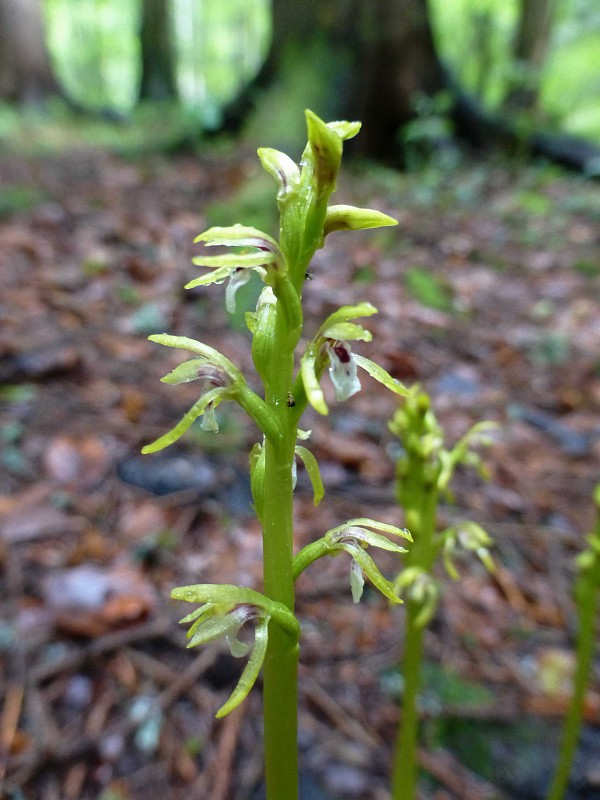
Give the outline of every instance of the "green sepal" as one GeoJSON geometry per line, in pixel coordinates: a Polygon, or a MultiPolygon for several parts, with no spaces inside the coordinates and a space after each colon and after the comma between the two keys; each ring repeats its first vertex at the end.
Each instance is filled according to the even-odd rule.
{"type": "Polygon", "coordinates": [[[358,564],[363,572],[370,580],[377,589],[388,599],[395,604],[404,602],[396,593],[394,584],[383,576],[379,569],[371,557],[360,544],[356,544],[342,541],[338,544],[339,549],[342,549],[349,553],[358,564]]]}
{"type": "MultiPolygon", "coordinates": [[[[215,603],[206,603],[179,620],[180,624],[185,624],[196,621],[215,607],[215,603]]],[[[188,633],[189,636],[189,630],[188,633]]]]}
{"type": "Polygon", "coordinates": [[[301,376],[306,396],[309,403],[319,414],[327,415],[329,412],[316,372],[316,359],[312,351],[308,351],[301,357],[301,376]]]}
{"type": "Polygon", "coordinates": [[[354,319],[371,316],[378,313],[377,308],[368,302],[362,302],[356,305],[349,305],[341,307],[327,317],[320,327],[314,340],[315,341],[321,338],[336,338],[334,337],[329,337],[328,331],[342,323],[346,323],[354,319]]]}
{"type": "Polygon", "coordinates": [[[206,359],[202,358],[196,358],[184,362],[180,364],[168,374],[161,378],[161,382],[175,385],[190,382],[201,379],[203,376],[199,373],[200,369],[208,363],[206,359]]]}
{"type": "Polygon", "coordinates": [[[329,194],[335,190],[337,176],[340,168],[343,146],[341,137],[338,132],[330,127],[311,111],[306,109],[305,114],[308,131],[308,145],[303,158],[303,165],[310,157],[314,171],[314,187],[317,198],[329,194]]]}
{"type": "Polygon", "coordinates": [[[372,341],[372,333],[361,326],[357,324],[349,322],[340,322],[330,326],[322,332],[324,338],[343,341],[363,341],[368,342],[372,341]]]}
{"type": "Polygon", "coordinates": [[[188,602],[240,605],[245,604],[255,606],[270,614],[275,622],[288,633],[293,636],[298,636],[300,631],[299,623],[292,611],[284,605],[252,589],[230,584],[198,584],[174,588],[171,592],[171,598],[188,602]]]}
{"type": "Polygon", "coordinates": [[[194,239],[194,243],[203,243],[207,246],[246,246],[260,248],[264,248],[273,253],[280,254],[281,252],[278,244],[272,237],[256,228],[239,224],[231,226],[220,227],[216,226],[211,228],[199,235],[194,239]]]}
{"type": "MultiPolygon", "coordinates": [[[[217,268],[221,267],[229,271],[229,272],[238,268],[255,268],[272,263],[277,259],[274,253],[266,251],[254,251],[252,252],[240,252],[226,253],[215,256],[205,256],[203,255],[192,258],[192,262],[197,266],[202,266],[210,268],[217,268]]],[[[191,288],[191,284],[187,284],[185,288],[191,288]]],[[[197,284],[196,280],[190,283],[197,284]]],[[[213,277],[211,275],[202,277],[213,277]]]]}
{"type": "Polygon", "coordinates": [[[379,365],[369,359],[357,354],[353,354],[356,364],[367,372],[369,375],[389,389],[399,395],[406,396],[409,390],[399,381],[391,377],[388,372],[379,365]]]}
{"type": "Polygon", "coordinates": [[[296,445],[295,450],[296,455],[302,459],[312,486],[313,491],[314,505],[317,506],[323,498],[325,492],[321,477],[317,460],[313,454],[305,447],[301,445],[296,445]]]}
{"type": "Polygon", "coordinates": [[[411,542],[413,541],[411,533],[405,528],[400,528],[393,525],[368,518],[354,518],[328,531],[326,535],[342,533],[350,528],[369,528],[403,538],[411,542]]]}
{"type": "Polygon", "coordinates": [[[288,156],[284,153],[275,149],[262,147],[258,149],[258,155],[263,167],[274,179],[278,187],[277,200],[280,207],[297,194],[300,184],[300,170],[296,163],[288,156]]]}
{"type": "Polygon", "coordinates": [[[155,334],[148,336],[149,340],[163,345],[164,346],[186,350],[204,358],[209,362],[222,369],[235,381],[243,378],[241,371],[228,359],[218,351],[210,346],[188,337],[165,334],[155,334]]]}
{"type": "Polygon", "coordinates": [[[167,447],[179,439],[204,412],[211,402],[215,408],[222,400],[226,399],[232,395],[232,389],[229,387],[216,387],[203,395],[174,427],[153,442],[145,446],[141,450],[142,454],[148,454],[157,452],[167,447]]]}
{"type": "Polygon", "coordinates": [[[189,640],[187,644],[188,649],[204,644],[229,636],[237,634],[241,626],[242,622],[232,617],[228,614],[222,615],[220,614],[211,616],[207,619],[199,619],[200,625],[196,625],[192,633],[188,632],[189,640]]]}
{"type": "Polygon", "coordinates": [[[246,698],[257,680],[265,658],[268,642],[268,627],[271,617],[265,614],[256,624],[254,636],[254,642],[250,656],[234,690],[227,701],[216,713],[216,718],[222,718],[239,706],[246,698]]]}
{"type": "Polygon", "coordinates": [[[362,208],[346,205],[330,205],[327,210],[324,226],[324,235],[326,236],[330,233],[343,230],[356,230],[369,229],[396,225],[399,223],[394,218],[377,210],[362,208]]]}
{"type": "Polygon", "coordinates": [[[354,138],[361,131],[362,123],[358,121],[333,121],[326,124],[327,128],[333,131],[343,140],[348,140],[354,138]]]}

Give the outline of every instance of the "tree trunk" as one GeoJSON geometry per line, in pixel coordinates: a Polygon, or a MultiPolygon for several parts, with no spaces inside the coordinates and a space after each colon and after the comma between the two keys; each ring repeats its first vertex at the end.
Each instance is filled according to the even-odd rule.
{"type": "Polygon", "coordinates": [[[142,100],[162,101],[176,98],[177,94],[168,0],[143,0],[140,33],[140,38],[142,69],[139,97],[142,100]]]}
{"type": "Polygon", "coordinates": [[[420,93],[431,95],[445,87],[444,74],[435,50],[430,24],[427,0],[315,0],[272,0],[272,42],[265,64],[251,85],[224,111],[224,127],[231,131],[237,130],[253,108],[261,92],[276,85],[283,97],[291,96],[296,107],[310,107],[323,118],[360,119],[364,126],[356,144],[364,154],[383,158],[398,152],[398,132],[402,125],[414,117],[414,99],[420,93]],[[304,86],[298,81],[298,75],[305,75],[304,86]]]}
{"type": "Polygon", "coordinates": [[[398,135],[403,126],[416,116],[415,102],[419,95],[432,96],[446,88],[446,79],[434,45],[427,0],[372,0],[364,6],[361,28],[360,53],[355,66],[360,84],[359,94],[349,105],[350,116],[363,120],[363,131],[357,143],[366,154],[386,157],[398,152],[399,143],[398,135]]]}
{"type": "Polygon", "coordinates": [[[555,0],[521,0],[519,22],[513,48],[513,54],[516,70],[516,75],[505,101],[505,107],[510,110],[534,110],[537,104],[540,74],[547,55],[555,8],[555,0]]]}
{"type": "Polygon", "coordinates": [[[0,97],[7,100],[25,103],[38,103],[50,95],[62,93],[54,76],[46,45],[41,0],[0,0],[0,97]]]}

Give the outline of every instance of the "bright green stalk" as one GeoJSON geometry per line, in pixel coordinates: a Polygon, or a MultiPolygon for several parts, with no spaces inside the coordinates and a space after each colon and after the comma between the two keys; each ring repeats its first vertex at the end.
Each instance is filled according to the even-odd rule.
{"type": "MultiPolygon", "coordinates": [[[[297,433],[287,401],[293,380],[294,350],[297,338],[289,329],[289,321],[279,305],[277,312],[269,384],[264,398],[281,424],[282,435],[279,441],[265,440],[264,504],[261,518],[263,533],[264,590],[266,595],[294,610],[293,544],[293,496],[292,471],[297,433]]],[[[268,799],[296,800],[298,796],[297,701],[298,639],[271,623],[264,667],[263,701],[265,740],[265,769],[268,799]]]]}
{"type": "Polygon", "coordinates": [[[403,678],[402,703],[402,715],[396,738],[392,774],[392,800],[413,800],[416,796],[418,773],[418,761],[417,752],[419,721],[419,712],[418,703],[422,682],[423,644],[424,628],[414,623],[420,611],[419,605],[409,601],[406,605],[406,631],[401,669],[403,678]]]}
{"type": "Polygon", "coordinates": [[[585,696],[589,681],[595,646],[595,634],[600,594],[600,484],[596,487],[595,498],[599,513],[594,531],[589,538],[589,547],[579,558],[579,572],[575,586],[575,596],[578,612],[578,630],[576,650],[576,668],[573,684],[573,691],[568,712],[565,720],[559,758],[548,795],[547,800],[562,800],[565,795],[581,729],[585,696]]]}

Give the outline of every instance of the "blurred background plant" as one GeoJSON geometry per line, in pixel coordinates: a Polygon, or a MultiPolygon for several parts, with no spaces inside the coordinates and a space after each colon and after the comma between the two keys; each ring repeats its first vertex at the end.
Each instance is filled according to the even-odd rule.
{"type": "Polygon", "coordinates": [[[413,537],[413,543],[405,558],[404,567],[396,581],[397,592],[405,599],[406,627],[401,668],[402,680],[401,715],[392,774],[392,795],[395,800],[412,800],[417,797],[418,760],[417,753],[419,722],[419,696],[422,688],[424,655],[424,631],[435,613],[442,588],[434,573],[435,564],[441,556],[448,575],[455,580],[460,578],[453,559],[473,553],[490,572],[495,568],[489,550],[493,542],[480,525],[474,522],[462,522],[438,532],[438,506],[443,495],[452,499],[449,484],[458,465],[474,466],[485,476],[485,470],[475,447],[490,443],[489,431],[496,426],[488,422],[477,423],[448,451],[444,445],[444,433],[435,416],[429,396],[415,384],[390,423],[390,430],[400,440],[402,451],[396,463],[396,489],[398,502],[404,510],[406,523],[413,537]]]}

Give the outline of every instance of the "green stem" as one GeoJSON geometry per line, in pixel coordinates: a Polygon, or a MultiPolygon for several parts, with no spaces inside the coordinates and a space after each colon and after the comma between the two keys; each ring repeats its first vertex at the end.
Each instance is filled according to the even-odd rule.
{"type": "MultiPolygon", "coordinates": [[[[421,609],[421,605],[409,599],[407,603],[406,632],[402,669],[404,685],[401,708],[401,719],[397,734],[392,772],[392,800],[415,800],[418,780],[418,769],[417,750],[419,723],[418,699],[422,681],[424,627],[415,623],[421,609]]],[[[421,459],[413,455],[409,460],[409,465],[402,486],[407,526],[415,539],[406,558],[406,566],[416,566],[430,573],[435,556],[434,538],[438,497],[436,483],[428,473],[421,459]]]]}
{"type": "MultiPolygon", "coordinates": [[[[272,374],[265,400],[278,419],[282,435],[279,440],[265,439],[264,507],[262,516],[263,538],[264,590],[268,597],[294,610],[292,468],[296,441],[296,428],[292,421],[286,397],[292,385],[294,336],[290,334],[287,316],[278,309],[273,342],[272,374]]],[[[269,626],[269,637],[264,666],[264,687],[263,694],[264,714],[265,768],[267,800],[298,800],[297,703],[298,636],[290,634],[272,621],[269,626]]]]}
{"type": "Polygon", "coordinates": [[[392,776],[392,797],[396,800],[415,800],[418,774],[417,759],[417,736],[419,724],[418,699],[422,681],[423,643],[423,627],[415,625],[414,621],[420,609],[418,605],[407,602],[407,625],[402,670],[404,682],[402,698],[402,716],[396,743],[392,776]]]}
{"type": "Polygon", "coordinates": [[[303,571],[312,563],[327,554],[331,552],[331,550],[324,538],[322,538],[305,546],[294,558],[293,567],[294,580],[296,580],[303,571]]]}
{"type": "Polygon", "coordinates": [[[593,658],[595,642],[595,626],[598,607],[598,595],[600,564],[600,557],[595,569],[580,577],[580,589],[578,598],[579,624],[576,653],[576,668],[573,691],[568,712],[565,720],[559,758],[547,800],[562,800],[566,791],[579,738],[583,714],[583,709],[593,658]]]}

